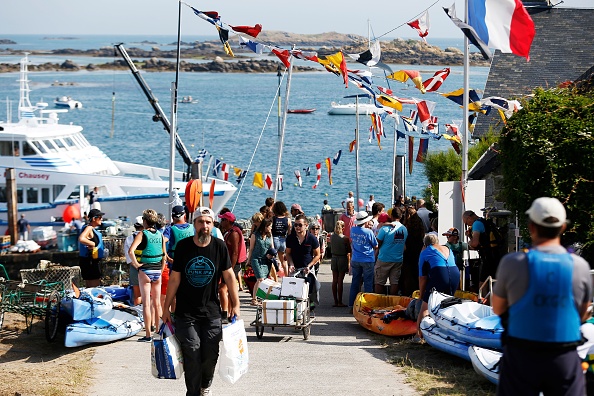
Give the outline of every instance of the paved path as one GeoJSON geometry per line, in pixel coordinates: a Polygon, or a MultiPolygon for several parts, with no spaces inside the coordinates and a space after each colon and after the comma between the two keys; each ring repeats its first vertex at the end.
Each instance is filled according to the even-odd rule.
{"type": "MultiPolygon", "coordinates": [[[[245,321],[248,339],[250,362],[249,372],[233,385],[225,384],[216,372],[212,388],[214,395],[247,395],[251,396],[276,394],[285,396],[310,394],[315,395],[359,395],[376,394],[384,396],[395,395],[418,395],[405,381],[405,377],[400,369],[386,362],[386,354],[373,334],[359,326],[347,308],[332,308],[330,264],[321,266],[319,279],[322,283],[321,304],[316,310],[317,316],[312,328],[309,340],[305,341],[301,332],[297,332],[292,328],[266,328],[262,341],[256,338],[255,329],[249,325],[255,316],[255,308],[249,305],[250,296],[244,292],[240,293],[242,304],[242,316],[245,321]]],[[[159,380],[152,377],[150,367],[150,344],[137,342],[138,336],[126,340],[97,347],[97,352],[92,361],[96,378],[89,394],[95,396],[132,395],[137,394],[167,396],[185,394],[184,380],[159,380]]],[[[351,283],[345,283],[345,303],[351,283]]],[[[345,281],[350,282],[348,274],[345,281]]]]}

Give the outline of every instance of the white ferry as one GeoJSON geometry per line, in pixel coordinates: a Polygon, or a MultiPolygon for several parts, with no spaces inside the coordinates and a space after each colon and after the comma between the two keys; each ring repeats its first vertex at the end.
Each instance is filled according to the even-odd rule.
{"type": "MultiPolygon", "coordinates": [[[[20,96],[18,110],[18,122],[11,122],[9,113],[7,122],[0,122],[0,173],[5,176],[0,178],[0,232],[5,232],[7,225],[7,209],[6,168],[15,168],[18,209],[19,214],[25,214],[32,226],[45,225],[64,225],[53,221],[62,217],[65,210],[70,204],[81,204],[81,213],[89,209],[85,198],[89,191],[98,188],[97,198],[107,218],[125,218],[132,219],[141,214],[144,209],[152,208],[160,212],[167,213],[169,169],[117,161],[113,161],[97,147],[90,144],[83,135],[81,126],[59,124],[59,114],[69,110],[59,109],[48,109],[47,103],[39,103],[32,107],[29,99],[28,60],[26,56],[21,60],[20,73],[20,96]]],[[[217,213],[236,191],[236,187],[227,181],[216,179],[215,184],[213,210],[217,213]]],[[[179,195],[183,197],[186,184],[182,179],[182,172],[175,172],[174,188],[179,188],[179,195]]],[[[208,203],[210,186],[213,178],[203,179],[204,199],[208,203]]]]}

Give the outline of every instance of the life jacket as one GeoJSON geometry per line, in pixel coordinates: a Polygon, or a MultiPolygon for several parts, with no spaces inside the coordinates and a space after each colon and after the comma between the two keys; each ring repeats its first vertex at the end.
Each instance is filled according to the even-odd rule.
{"type": "Polygon", "coordinates": [[[551,254],[531,249],[526,255],[529,269],[529,283],[528,288],[522,298],[509,307],[509,313],[507,335],[514,338],[550,344],[557,343],[565,346],[573,344],[577,345],[581,339],[580,326],[581,322],[579,313],[574,300],[572,283],[573,267],[573,259],[569,253],[557,254],[551,254]]]}
{"type": "Polygon", "coordinates": [[[237,233],[239,237],[241,242],[240,243],[238,256],[237,263],[243,263],[247,261],[247,251],[245,242],[243,237],[243,233],[241,231],[237,226],[233,225],[224,236],[225,243],[231,234],[233,232],[237,233]]]}
{"type": "Polygon", "coordinates": [[[168,253],[169,257],[174,258],[175,250],[176,246],[178,242],[185,238],[194,236],[195,232],[194,226],[190,223],[189,226],[185,228],[180,228],[175,225],[171,225],[170,229],[173,236],[173,243],[168,243],[168,253]]]}
{"type": "Polygon", "coordinates": [[[135,255],[138,262],[144,264],[160,264],[164,255],[162,244],[163,242],[163,235],[157,231],[153,232],[149,230],[143,230],[143,239],[135,251],[135,255]]]}
{"type": "MultiPolygon", "coordinates": [[[[93,229],[93,241],[98,249],[98,259],[104,258],[105,254],[103,241],[101,233],[94,228],[93,229]]],[[[79,242],[79,257],[91,257],[93,248],[91,248],[79,242]]],[[[81,229],[81,234],[83,231],[88,225],[84,225],[81,229]]]]}

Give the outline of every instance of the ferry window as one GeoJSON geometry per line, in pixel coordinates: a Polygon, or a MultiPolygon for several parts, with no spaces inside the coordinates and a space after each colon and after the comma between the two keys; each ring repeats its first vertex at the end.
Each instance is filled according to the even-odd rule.
{"type": "Polygon", "coordinates": [[[47,153],[48,152],[47,150],[41,142],[37,141],[35,141],[29,142],[38,149],[41,154],[47,153]]]}
{"type": "Polygon", "coordinates": [[[54,185],[52,188],[53,192],[52,195],[53,195],[52,199],[55,201],[56,198],[61,192],[65,187],[64,185],[54,185]]]}
{"type": "Polygon", "coordinates": [[[19,156],[20,154],[19,146],[19,142],[4,141],[0,141],[0,155],[3,156],[19,156]]]}
{"type": "Polygon", "coordinates": [[[30,188],[32,187],[26,189],[28,190],[26,191],[27,195],[27,203],[38,203],[39,201],[38,192],[38,188],[30,188]]]}
{"type": "Polygon", "coordinates": [[[53,141],[60,151],[65,151],[66,149],[65,145],[64,144],[61,139],[55,139],[53,141]]]}
{"type": "Polygon", "coordinates": [[[6,187],[0,187],[0,203],[6,203],[7,201],[6,187]]]}
{"type": "Polygon", "coordinates": [[[43,142],[46,146],[48,148],[49,152],[57,152],[57,148],[53,143],[53,141],[49,140],[44,140],[43,142]]]}
{"type": "Polygon", "coordinates": [[[50,192],[49,188],[42,188],[41,191],[41,195],[42,203],[50,203],[50,192]]]}
{"type": "Polygon", "coordinates": [[[37,153],[34,149],[29,142],[24,142],[23,145],[23,155],[26,156],[36,155],[37,153]]]}
{"type": "Polygon", "coordinates": [[[69,137],[67,137],[63,139],[67,147],[76,147],[76,143],[69,137]]]}
{"type": "Polygon", "coordinates": [[[17,192],[16,190],[17,196],[17,203],[23,203],[23,188],[17,188],[17,192]]]}

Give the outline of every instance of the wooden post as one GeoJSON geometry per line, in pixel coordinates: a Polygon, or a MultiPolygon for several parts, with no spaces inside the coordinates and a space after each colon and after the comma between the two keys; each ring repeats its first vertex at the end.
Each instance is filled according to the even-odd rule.
{"type": "Polygon", "coordinates": [[[16,191],[17,193],[15,174],[15,168],[6,168],[6,172],[7,200],[8,227],[11,238],[11,245],[16,244],[18,240],[17,219],[18,214],[17,211],[17,198],[16,191]]]}

